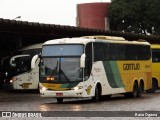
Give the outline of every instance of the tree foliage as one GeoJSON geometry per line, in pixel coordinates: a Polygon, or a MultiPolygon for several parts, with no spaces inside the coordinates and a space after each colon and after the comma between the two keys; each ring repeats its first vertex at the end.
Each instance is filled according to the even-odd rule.
{"type": "Polygon", "coordinates": [[[160,0],[112,0],[111,4],[109,8],[109,15],[110,29],[113,30],[128,32],[138,33],[143,34],[151,34],[155,35],[159,34],[160,36],[160,0]]]}

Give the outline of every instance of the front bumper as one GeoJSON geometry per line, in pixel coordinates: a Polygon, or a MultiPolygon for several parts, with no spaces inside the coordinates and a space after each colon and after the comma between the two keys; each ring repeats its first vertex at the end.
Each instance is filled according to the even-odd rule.
{"type": "Polygon", "coordinates": [[[83,97],[83,93],[81,88],[80,90],[73,90],[63,91],[59,91],[45,90],[40,90],[40,93],[41,97],[47,97],[62,98],[78,98],[83,97]]]}

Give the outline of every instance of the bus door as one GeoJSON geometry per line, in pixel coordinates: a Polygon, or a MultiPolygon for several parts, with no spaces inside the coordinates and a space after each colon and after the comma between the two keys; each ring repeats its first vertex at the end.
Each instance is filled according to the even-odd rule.
{"type": "MultiPolygon", "coordinates": [[[[93,75],[91,71],[92,71],[93,59],[93,43],[89,43],[86,45],[85,52],[86,56],[85,61],[85,71],[84,69],[85,73],[84,71],[85,75],[84,73],[85,78],[89,78],[90,76],[91,80],[90,83],[92,84],[94,80],[94,79],[93,75]]],[[[87,82],[86,84],[88,84],[87,82]]]]}

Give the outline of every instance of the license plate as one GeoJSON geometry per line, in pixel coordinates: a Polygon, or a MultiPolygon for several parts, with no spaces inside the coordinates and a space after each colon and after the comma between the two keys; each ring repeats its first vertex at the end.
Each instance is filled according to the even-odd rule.
{"type": "Polygon", "coordinates": [[[63,96],[63,93],[56,93],[56,96],[63,96]]]}

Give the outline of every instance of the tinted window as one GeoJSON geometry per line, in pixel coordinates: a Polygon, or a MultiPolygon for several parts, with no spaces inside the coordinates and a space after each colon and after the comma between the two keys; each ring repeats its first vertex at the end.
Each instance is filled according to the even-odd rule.
{"type": "Polygon", "coordinates": [[[158,49],[152,49],[152,61],[155,62],[160,62],[160,50],[158,49]]]}
{"type": "Polygon", "coordinates": [[[85,76],[89,76],[91,72],[92,66],[92,43],[88,43],[86,46],[85,51],[86,55],[85,64],[85,76]]]}
{"type": "Polygon", "coordinates": [[[150,47],[149,45],[141,45],[125,44],[109,43],[101,43],[97,42],[95,43],[94,44],[94,61],[99,61],[103,60],[101,61],[110,60],[147,60],[151,58],[150,47]]]}

